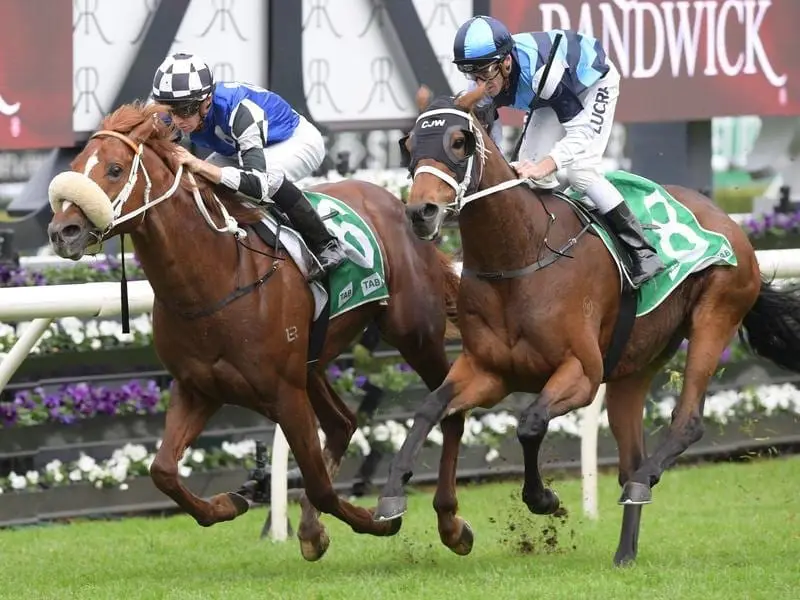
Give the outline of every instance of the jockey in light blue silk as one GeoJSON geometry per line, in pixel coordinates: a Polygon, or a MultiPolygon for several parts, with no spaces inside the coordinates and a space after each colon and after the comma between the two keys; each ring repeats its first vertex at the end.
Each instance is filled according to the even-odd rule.
{"type": "MultiPolygon", "coordinates": [[[[619,95],[620,75],[597,39],[568,30],[511,34],[500,20],[486,16],[475,16],[460,26],[454,40],[454,64],[470,81],[470,89],[484,81],[487,95],[485,102],[491,102],[496,107],[509,107],[527,111],[529,121],[520,152],[520,162],[512,164],[518,174],[548,187],[555,187],[566,180],[572,188],[588,196],[628,248],[633,262],[632,280],[636,288],[663,270],[665,266],[645,238],[641,225],[630,210],[620,192],[602,174],[602,161],[610,136],[619,95]],[[562,36],[546,80],[542,83],[546,64],[555,39],[559,32],[562,36]]],[[[500,128],[499,121],[495,121],[493,131],[500,128]]],[[[497,141],[496,130],[491,135],[497,141]]]]}

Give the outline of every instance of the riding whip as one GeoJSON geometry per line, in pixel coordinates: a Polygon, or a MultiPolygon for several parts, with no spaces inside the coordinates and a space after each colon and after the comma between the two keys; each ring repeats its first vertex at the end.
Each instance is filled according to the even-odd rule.
{"type": "Polygon", "coordinates": [[[548,77],[551,68],[556,55],[557,50],[562,37],[562,33],[557,33],[553,43],[541,78],[538,87],[536,94],[531,102],[529,106],[526,120],[521,133],[519,136],[511,155],[511,162],[517,161],[522,142],[530,122],[535,105],[538,101],[548,77]]]}

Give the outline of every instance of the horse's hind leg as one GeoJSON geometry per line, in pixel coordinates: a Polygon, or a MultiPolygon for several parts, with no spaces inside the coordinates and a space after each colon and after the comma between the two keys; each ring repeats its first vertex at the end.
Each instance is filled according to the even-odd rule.
{"type": "MultiPolygon", "coordinates": [[[[654,374],[651,370],[606,383],[606,405],[610,427],[618,445],[619,467],[619,482],[622,487],[628,482],[644,460],[646,455],[643,425],[644,402],[654,374]]],[[[623,565],[631,562],[635,559],[637,552],[642,505],[625,505],[618,547],[614,559],[614,565],[623,565]]]]}
{"type": "Polygon", "coordinates": [[[692,312],[684,377],[681,393],[672,415],[672,421],[663,440],[624,486],[620,503],[641,504],[650,502],[652,498],[651,487],[657,483],[662,475],[690,445],[701,439],[704,431],[703,410],[706,390],[710,379],[716,371],[720,356],[737,331],[744,313],[751,305],[759,289],[736,281],[734,272],[721,270],[713,272],[704,293],[699,299],[692,312]]]}
{"type": "MultiPolygon", "coordinates": [[[[309,398],[326,438],[323,458],[328,475],[333,480],[338,472],[342,459],[357,425],[355,416],[333,389],[323,373],[315,371],[310,373],[307,381],[309,398]]],[[[300,541],[302,555],[306,560],[313,561],[320,559],[326,551],[330,542],[327,532],[319,519],[320,513],[310,502],[304,489],[300,496],[301,518],[297,534],[300,541]]]]}
{"type": "Polygon", "coordinates": [[[150,468],[151,477],[157,488],[170,497],[202,526],[209,526],[219,522],[232,520],[247,511],[249,507],[247,500],[235,493],[217,495],[206,501],[195,496],[181,483],[178,470],[178,462],[188,447],[198,436],[209,419],[218,409],[221,404],[184,388],[176,380],[172,387],[162,443],[150,468]]]}

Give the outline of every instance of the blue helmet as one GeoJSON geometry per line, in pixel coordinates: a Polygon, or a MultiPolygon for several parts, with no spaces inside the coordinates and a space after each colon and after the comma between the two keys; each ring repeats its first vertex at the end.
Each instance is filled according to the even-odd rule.
{"type": "Polygon", "coordinates": [[[514,46],[514,41],[509,31],[503,23],[492,17],[480,15],[470,19],[460,26],[455,36],[453,49],[454,57],[453,61],[463,73],[479,70],[489,64],[501,59],[510,54],[514,46]]]}

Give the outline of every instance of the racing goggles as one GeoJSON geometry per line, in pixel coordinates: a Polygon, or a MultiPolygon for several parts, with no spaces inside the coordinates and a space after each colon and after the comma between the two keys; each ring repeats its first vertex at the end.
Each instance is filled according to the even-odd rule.
{"type": "Polygon", "coordinates": [[[488,64],[482,63],[477,64],[469,63],[459,64],[458,69],[469,79],[473,81],[489,81],[496,77],[500,72],[501,61],[495,61],[488,64]]]}
{"type": "Polygon", "coordinates": [[[193,100],[189,101],[168,105],[170,115],[180,118],[189,118],[198,113],[201,105],[200,101],[193,100]]]}

